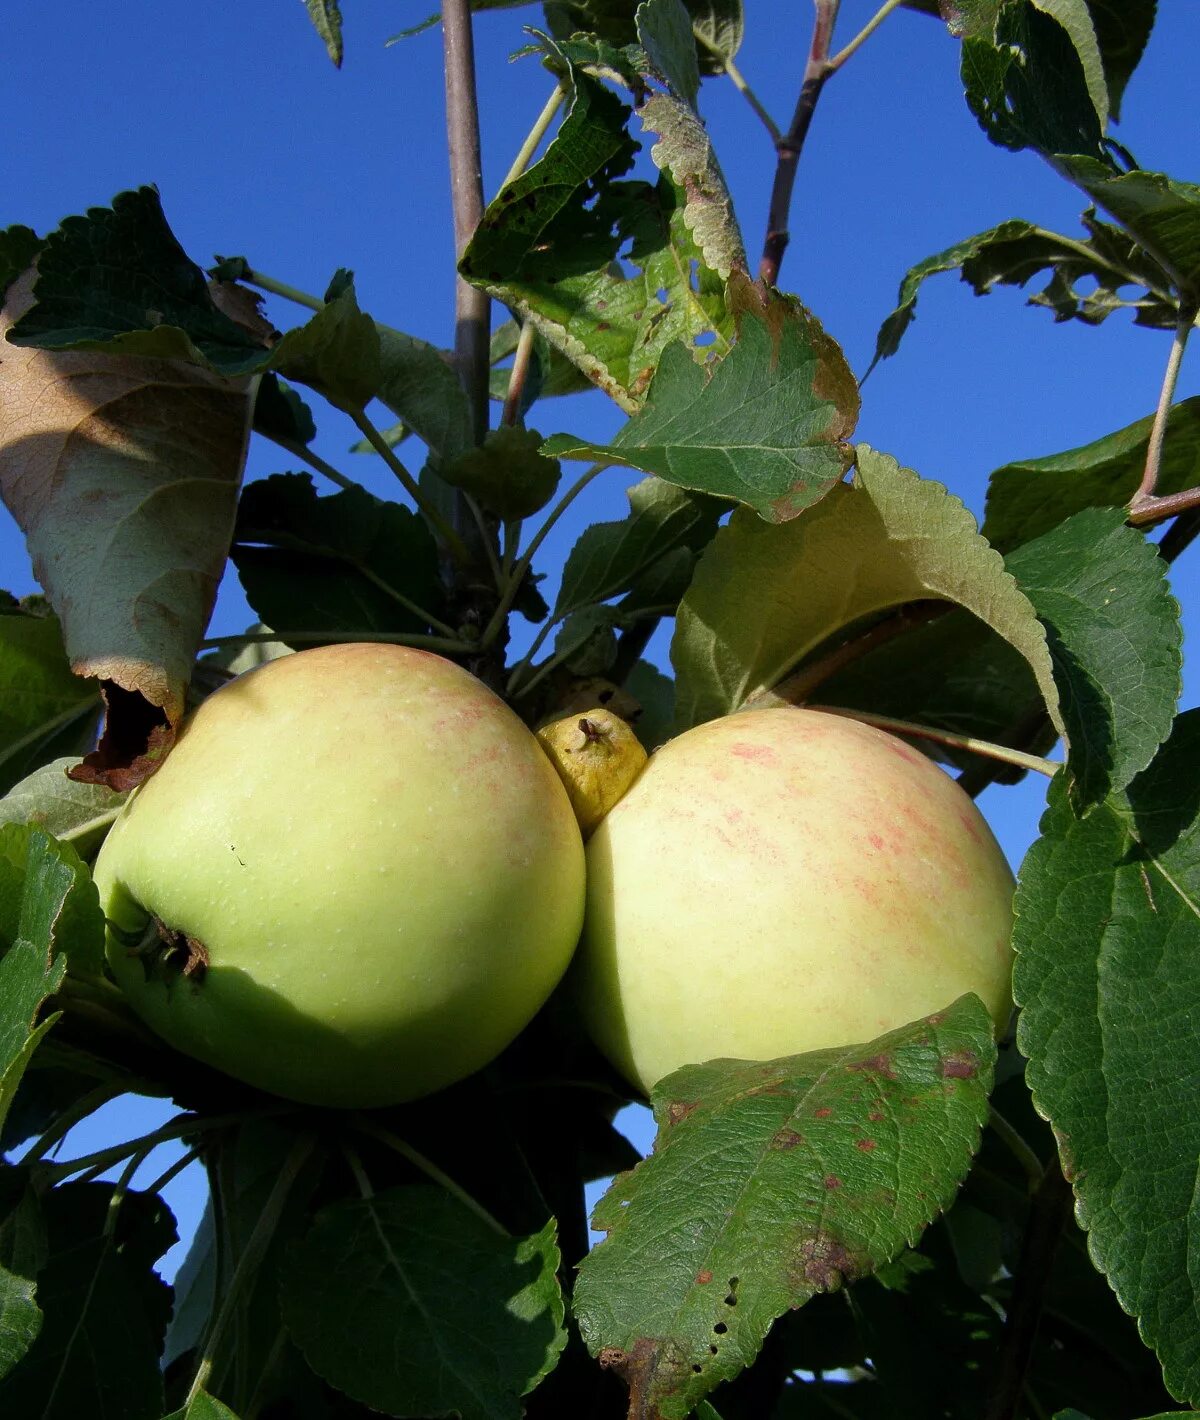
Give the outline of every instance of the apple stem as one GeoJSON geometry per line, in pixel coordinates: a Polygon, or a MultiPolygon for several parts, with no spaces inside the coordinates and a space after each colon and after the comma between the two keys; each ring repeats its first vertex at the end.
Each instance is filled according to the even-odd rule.
{"type": "Polygon", "coordinates": [[[806,708],[853,719],[886,730],[932,741],[964,750],[1052,778],[1062,766],[1057,762],[991,742],[912,722],[856,709],[822,705],[810,705],[806,708]]]}
{"type": "Polygon", "coordinates": [[[442,1187],[500,1236],[509,1237],[510,1233],[489,1211],[431,1160],[396,1134],[363,1115],[354,1114],[352,1124],[361,1132],[383,1144],[412,1164],[432,1181],[442,1187]]]}

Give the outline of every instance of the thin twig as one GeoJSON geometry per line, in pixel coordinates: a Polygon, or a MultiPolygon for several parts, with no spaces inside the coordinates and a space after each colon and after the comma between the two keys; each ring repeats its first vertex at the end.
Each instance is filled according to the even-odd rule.
{"type": "Polygon", "coordinates": [[[567,91],[566,87],[560,82],[551,94],[530,131],[504,179],[501,188],[506,187],[525,172],[564,101],[567,91]]]}
{"type": "Polygon", "coordinates": [[[853,39],[828,60],[829,72],[835,72],[843,65],[884,21],[889,15],[903,4],[905,0],[885,0],[885,2],[853,39]]]}
{"type": "MultiPolygon", "coordinates": [[[[461,258],[482,217],[484,209],[477,90],[470,0],[445,0],[442,6],[447,129],[455,239],[456,262],[461,258]]],[[[482,443],[488,424],[488,390],[490,297],[458,276],[456,283],[456,319],[455,358],[459,377],[471,405],[476,443],[482,443]]]]}
{"type": "Polygon", "coordinates": [[[527,320],[521,329],[511,368],[506,395],[501,416],[501,425],[516,426],[520,418],[525,386],[527,380],[536,334],[533,323],[527,320]]]}
{"type": "Polygon", "coordinates": [[[344,490],[358,489],[364,491],[361,484],[343,474],[314,451],[299,442],[265,431],[260,431],[271,441],[344,490]]]}
{"type": "Polygon", "coordinates": [[[1056,762],[991,742],[896,718],[843,707],[820,705],[810,705],[811,709],[848,718],[895,733],[921,738],[952,747],[963,749],[989,759],[1039,773],[1051,779],[1062,766],[1056,762]]]}
{"type": "Polygon", "coordinates": [[[788,228],[790,206],[799,159],[823,86],[831,71],[828,65],[830,45],[840,0],[814,0],[816,12],[809,53],[803,75],[799,98],[788,132],[776,145],[778,158],[769,207],[766,236],[758,274],[767,285],[776,285],[782,260],[790,239],[788,228]]]}
{"type": "Polygon", "coordinates": [[[1127,520],[1133,527],[1146,527],[1200,507],[1200,486],[1167,495],[1159,495],[1143,498],[1131,506],[1127,520]]]}
{"type": "Polygon", "coordinates": [[[1004,1144],[1025,1172],[1030,1192],[1034,1192],[1041,1183],[1045,1173],[1042,1161],[1022,1136],[1014,1127],[993,1105],[989,1105],[989,1125],[1004,1144]]]}
{"type": "Polygon", "coordinates": [[[279,296],[305,308],[317,311],[322,309],[325,302],[319,298],[261,272],[248,268],[241,277],[243,281],[271,294],[279,296]]]}
{"type": "Polygon", "coordinates": [[[1184,353],[1197,310],[1181,302],[1175,334],[1170,351],[1148,444],[1145,468],[1140,484],[1131,501],[1131,509],[1135,509],[1155,494],[1169,417],[1184,353]]]}
{"type": "Polygon", "coordinates": [[[732,57],[724,52],[698,27],[693,27],[696,42],[718,60],[724,72],[750,105],[753,111],[766,128],[774,145],[778,145],[784,136],[775,121],[739,70],[732,57]]]}

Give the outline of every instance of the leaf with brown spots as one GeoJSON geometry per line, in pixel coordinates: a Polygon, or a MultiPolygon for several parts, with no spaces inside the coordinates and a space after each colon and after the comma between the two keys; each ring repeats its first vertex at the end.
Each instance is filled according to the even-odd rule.
{"type": "Polygon", "coordinates": [[[719,1060],[678,1070],[653,1092],[658,1134],[653,1155],[615,1181],[594,1212],[593,1225],[610,1235],[581,1263],[573,1307],[588,1348],[627,1381],[632,1413],[682,1420],[708,1392],[752,1363],[774,1318],[824,1292],[872,1272],[908,1246],[951,1201],[970,1164],[984,1120],[995,1055],[990,1017],[975,996],[966,996],[945,1011],[863,1045],[762,1062],[719,1060]]]}
{"type": "MultiPolygon", "coordinates": [[[[206,626],[229,544],[249,426],[248,384],[183,361],[79,350],[53,351],[7,345],[0,366],[0,407],[4,415],[0,445],[0,493],[25,534],[35,572],[61,622],[68,659],[76,675],[101,681],[109,710],[102,749],[72,775],[126,790],[152,769],[172,741],[196,649],[206,626]]],[[[12,284],[0,320],[0,341],[33,300],[33,270],[12,284]]]]}

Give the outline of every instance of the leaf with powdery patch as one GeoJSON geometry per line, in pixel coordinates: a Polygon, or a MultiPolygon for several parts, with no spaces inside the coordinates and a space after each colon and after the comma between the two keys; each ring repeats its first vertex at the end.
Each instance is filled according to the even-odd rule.
{"type": "Polygon", "coordinates": [[[1029,298],[1028,304],[1048,308],[1057,322],[1073,319],[1096,326],[1117,310],[1132,309],[1137,325],[1174,330],[1179,318],[1179,305],[1166,270],[1124,231],[1101,221],[1089,209],[1081,219],[1090,239],[1069,238],[1022,220],[1011,220],[965,239],[911,267],[900,284],[897,307],[881,325],[871,366],[895,354],[907,329],[915,318],[919,291],[926,278],[956,269],[978,296],[990,293],[997,285],[1024,286],[1039,275],[1050,278],[1042,291],[1029,298]]]}
{"type": "Polygon", "coordinates": [[[555,607],[556,619],[579,609],[629,591],[652,570],[682,547],[697,552],[710,541],[726,508],[719,500],[685,492],[659,479],[644,479],[626,492],[631,513],[623,520],[590,525],[580,536],[566,559],[555,607]]]}
{"type": "MultiPolygon", "coordinates": [[[[1144,470],[1153,414],[1084,446],[1058,454],[1010,463],[990,474],[982,533],[1003,553],[1041,535],[1083,508],[1127,506],[1137,489],[1144,470]]],[[[1200,483],[1200,399],[1198,395],[1171,406],[1156,489],[1161,495],[1181,491],[1200,483]]]]}
{"type": "Polygon", "coordinates": [[[343,25],[338,0],[305,0],[308,15],[328,54],[335,67],[340,68],[344,58],[343,25]]]}
{"type": "Polygon", "coordinates": [[[412,1185],[325,1209],[285,1266],[281,1292],[282,1312],[292,1338],[316,1373],[354,1399],[391,1415],[459,1415],[464,1420],[519,1420],[522,1397],[554,1366],[565,1339],[563,1302],[555,1272],[560,1260],[552,1220],[541,1232],[525,1238],[511,1238],[444,1190],[412,1185]]]}
{"type": "MultiPolygon", "coordinates": [[[[631,166],[637,146],[626,131],[631,110],[604,86],[573,66],[552,42],[545,41],[555,64],[571,78],[572,98],[561,128],[541,159],[501,191],[488,208],[459,265],[463,276],[509,306],[630,414],[639,407],[662,352],[674,341],[710,340],[717,351],[727,348],[732,322],[725,305],[723,280],[706,262],[684,220],[687,196],[664,175],[655,188],[637,181],[616,181],[631,166]],[[619,257],[634,273],[625,276],[619,257]]],[[[713,352],[702,345],[693,351],[699,360],[713,352]]]]}
{"type": "Polygon", "coordinates": [[[1073,807],[1080,814],[1126,786],[1148,764],[1170,732],[1181,688],[1182,638],[1178,605],[1168,589],[1166,564],[1141,533],[1124,525],[1124,509],[1087,509],[1009,555],[1005,564],[1033,605],[1046,629],[1071,750],[1067,765],[1073,807]]]}
{"type": "Polygon", "coordinates": [[[1109,212],[1171,275],[1173,280],[1193,304],[1200,300],[1200,185],[1178,180],[1161,173],[1137,170],[1116,175],[1109,166],[1089,156],[1059,156],[1054,164],[1085,191],[1097,204],[1109,212]]]}
{"type": "Polygon", "coordinates": [[[739,510],[704,553],[679,611],[671,656],[677,672],[677,717],[679,730],[731,712],[774,686],[840,633],[910,602],[934,599],[962,605],[1012,645],[1029,664],[1055,725],[1062,727],[1045,634],[1031,605],[958,498],[883,454],[859,444],[855,482],[836,486],[825,500],[787,524],[772,526],[739,510]]]}
{"type": "Polygon", "coordinates": [[[83,1416],[103,1416],[105,1420],[157,1420],[163,1413],[163,1384],[157,1358],[171,1303],[170,1288],[154,1273],[153,1264],[177,1239],[171,1212],[158,1196],[129,1191],[114,1210],[112,1184],[68,1184],[47,1191],[42,1201],[49,1255],[38,1277],[38,1296],[45,1318],[36,1342],[0,1388],[5,1414],[47,1420],[77,1420],[83,1416]]]}
{"type": "Polygon", "coordinates": [[[95,851],[127,796],[100,785],[77,782],[68,777],[68,771],[80,763],[77,757],[55,759],[15,784],[0,800],[0,825],[8,823],[28,824],[43,828],[61,842],[69,843],[83,857],[95,851]]]}
{"type": "Polygon", "coordinates": [[[1193,1105],[1200,1068],[1200,977],[1195,970],[1200,941],[1200,711],[1184,715],[1154,761],[1127,789],[1077,820],[1063,782],[1053,781],[1041,836],[1024,860],[1016,900],[1014,996],[1022,1009],[1017,1036],[1036,1106],[1054,1127],[1065,1173],[1075,1189],[1077,1219],[1089,1233],[1089,1252],[1162,1364],[1166,1386],[1179,1399],[1200,1397],[1200,1292],[1192,1260],[1200,1216],[1197,1192],[1200,1120],[1193,1105]]]}
{"type": "Polygon", "coordinates": [[[270,325],[256,319],[250,328],[225,314],[214,302],[203,272],[188,258],[167,223],[156,190],[144,187],[116,195],[110,208],[91,208],[85,215],[68,217],[42,243],[37,259],[36,302],[22,307],[8,337],[10,343],[50,350],[103,350],[111,354],[197,362],[229,377],[246,374],[264,365],[270,325]]]}
{"type": "Polygon", "coordinates": [[[6,791],[53,754],[83,754],[93,743],[95,726],[101,707],[98,685],[73,675],[66,656],[59,624],[55,617],[35,614],[16,606],[10,609],[0,608],[0,791],[6,791]]]}
{"type": "MultiPolygon", "coordinates": [[[[194,364],[96,352],[9,348],[0,367],[0,399],[6,414],[0,445],[0,493],[25,534],[34,570],[61,622],[67,654],[75,674],[105,681],[109,713],[106,737],[81,771],[121,789],[132,787],[165,752],[184,707],[184,692],[225,563],[249,432],[250,404],[247,382],[228,380],[194,364]]],[[[31,302],[32,272],[13,285],[0,321],[0,339],[31,302]]]]}
{"type": "Polygon", "coordinates": [[[846,443],[859,412],[858,387],[841,351],[811,314],[789,297],[747,286],[734,350],[706,370],[699,368],[682,345],[666,349],[642,410],[624,425],[611,444],[601,445],[557,434],[544,449],[561,457],[617,461],[682,487],[744,502],[772,523],[784,523],[821,499],[841,480],[853,455],[846,443]]]}
{"type": "Polygon", "coordinates": [[[682,1420],[705,1394],[752,1363],[773,1320],[790,1309],[872,1271],[910,1245],[955,1195],[978,1144],[995,1057],[992,1021],[977,998],[968,995],[938,1014],[891,1032],[868,1044],[820,1051],[768,1062],[719,1060],[678,1070],[655,1087],[653,1098],[658,1134],[652,1155],[616,1181],[594,1210],[593,1226],[609,1234],[581,1263],[572,1303],[584,1340],[603,1365],[619,1370],[630,1389],[631,1414],[659,1414],[666,1420],[682,1420]]]}

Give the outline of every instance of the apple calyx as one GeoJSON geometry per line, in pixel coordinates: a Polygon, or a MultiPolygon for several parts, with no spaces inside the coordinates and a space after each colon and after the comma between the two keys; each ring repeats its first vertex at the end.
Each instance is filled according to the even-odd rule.
{"type": "Polygon", "coordinates": [[[110,920],[107,924],[110,935],[123,944],[129,957],[139,959],[147,981],[153,979],[170,980],[181,976],[198,985],[205,975],[210,963],[207,947],[200,939],[171,927],[154,914],[149,914],[145,927],[139,931],[121,928],[110,920]]]}
{"type": "Polygon", "coordinates": [[[538,742],[554,766],[566,789],[583,837],[587,839],[607,814],[630,789],[647,762],[648,756],[628,723],[607,709],[597,707],[582,714],[572,714],[551,722],[537,731],[538,742]]]}

